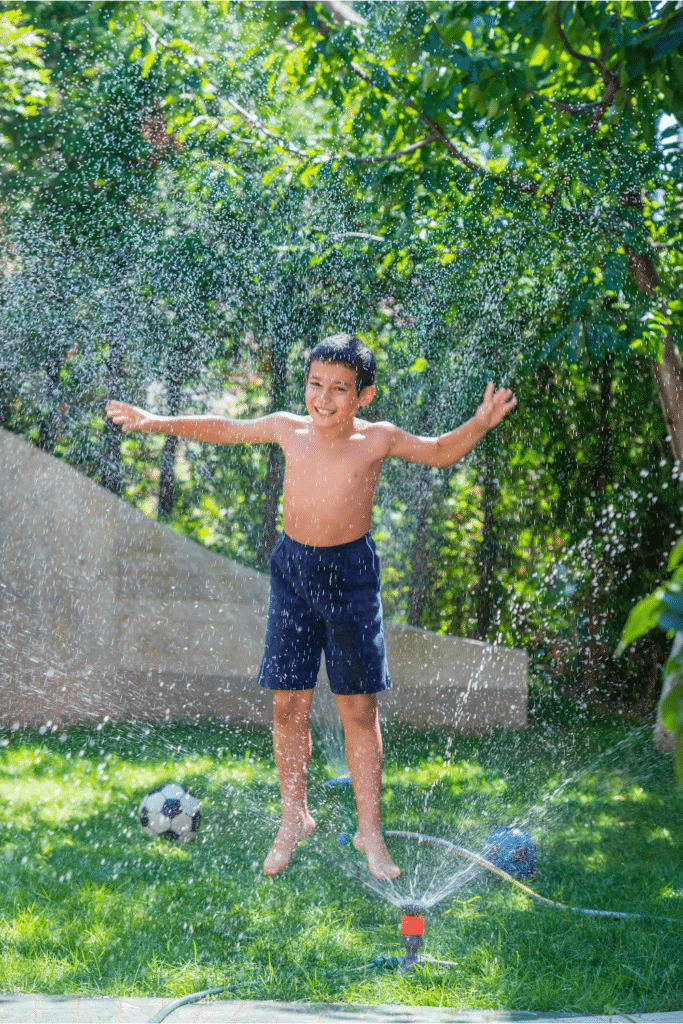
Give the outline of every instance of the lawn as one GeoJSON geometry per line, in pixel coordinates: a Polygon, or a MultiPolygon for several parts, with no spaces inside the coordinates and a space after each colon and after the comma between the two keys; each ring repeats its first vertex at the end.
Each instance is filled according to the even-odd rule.
{"type": "Polygon", "coordinates": [[[260,867],[277,823],[277,789],[268,731],[245,726],[134,723],[0,734],[0,812],[3,824],[0,852],[0,991],[95,994],[179,995],[219,985],[234,986],[232,998],[420,1004],[597,1013],[678,1010],[683,989],[683,863],[679,843],[683,825],[683,800],[674,790],[671,762],[651,748],[649,729],[601,720],[578,720],[568,716],[536,716],[528,730],[467,738],[404,730],[387,730],[383,811],[386,828],[438,835],[479,853],[490,830],[516,821],[529,831],[538,847],[539,865],[530,887],[547,898],[578,907],[624,911],[645,916],[629,920],[595,919],[541,905],[487,872],[464,873],[464,860],[393,840],[392,851],[404,874],[395,887],[373,884],[337,837],[350,825],[340,789],[321,784],[332,773],[319,745],[311,769],[311,804],[319,826],[281,877],[265,879],[260,867]],[[197,839],[181,845],[144,837],[137,823],[137,808],[145,791],[169,779],[181,782],[201,800],[204,819],[197,839]],[[426,952],[457,964],[446,972],[427,968],[405,974],[371,965],[375,958],[400,954],[398,900],[450,882],[454,890],[426,915],[426,952]]]}

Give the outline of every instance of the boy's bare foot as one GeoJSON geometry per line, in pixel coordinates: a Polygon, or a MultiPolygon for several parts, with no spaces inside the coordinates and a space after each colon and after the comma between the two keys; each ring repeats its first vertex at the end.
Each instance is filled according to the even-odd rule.
{"type": "Polygon", "coordinates": [[[270,876],[277,874],[288,866],[293,852],[297,845],[311,834],[315,827],[315,820],[307,814],[293,822],[282,822],[274,843],[264,862],[263,871],[265,875],[270,876]]]}
{"type": "Polygon", "coordinates": [[[376,833],[364,840],[357,833],[353,841],[354,846],[358,852],[366,856],[370,873],[380,880],[390,881],[400,876],[400,869],[393,861],[381,833],[376,833]]]}

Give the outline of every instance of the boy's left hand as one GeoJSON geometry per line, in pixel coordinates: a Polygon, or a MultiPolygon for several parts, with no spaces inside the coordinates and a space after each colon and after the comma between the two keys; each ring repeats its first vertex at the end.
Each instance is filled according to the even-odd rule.
{"type": "Polygon", "coordinates": [[[514,396],[512,391],[506,388],[501,388],[494,392],[494,382],[489,382],[486,388],[482,404],[478,407],[476,415],[482,422],[488,431],[497,426],[507,413],[517,405],[517,400],[514,396]]]}

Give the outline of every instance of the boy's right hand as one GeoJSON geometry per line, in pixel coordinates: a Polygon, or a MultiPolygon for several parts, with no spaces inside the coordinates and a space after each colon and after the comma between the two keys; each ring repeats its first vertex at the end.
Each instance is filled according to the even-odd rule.
{"type": "Polygon", "coordinates": [[[121,426],[123,432],[136,431],[150,432],[155,430],[155,424],[158,418],[143,409],[121,402],[111,400],[106,407],[106,414],[113,422],[121,426]]]}

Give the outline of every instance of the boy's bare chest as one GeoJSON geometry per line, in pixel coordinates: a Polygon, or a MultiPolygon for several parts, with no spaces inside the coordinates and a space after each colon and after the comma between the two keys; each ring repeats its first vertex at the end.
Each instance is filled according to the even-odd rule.
{"type": "Polygon", "coordinates": [[[295,438],[285,451],[286,473],[290,481],[306,479],[310,482],[314,480],[325,481],[334,489],[361,483],[365,480],[370,480],[374,483],[381,467],[381,463],[364,437],[360,435],[327,445],[319,443],[315,438],[307,434],[295,438]]]}

